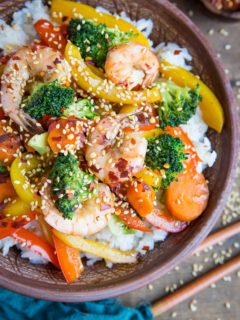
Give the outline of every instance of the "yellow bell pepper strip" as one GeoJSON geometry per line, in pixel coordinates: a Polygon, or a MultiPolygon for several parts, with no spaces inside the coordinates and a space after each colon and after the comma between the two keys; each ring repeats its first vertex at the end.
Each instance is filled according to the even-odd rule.
{"type": "Polygon", "coordinates": [[[26,175],[26,171],[27,172],[34,169],[38,167],[39,163],[38,157],[31,154],[24,154],[23,156],[16,158],[13,162],[11,166],[10,171],[11,180],[15,190],[19,197],[21,199],[27,203],[29,204],[38,201],[40,201],[40,197],[35,194],[31,187],[30,181],[26,175]]]}
{"type": "Polygon", "coordinates": [[[83,252],[95,255],[104,259],[110,261],[114,263],[135,263],[137,254],[136,251],[121,251],[117,249],[112,248],[107,245],[98,242],[93,240],[88,239],[84,239],[78,236],[74,236],[65,234],[58,231],[54,229],[53,231],[54,235],[64,242],[65,244],[69,246],[77,249],[83,252]]]}
{"type": "Polygon", "coordinates": [[[162,129],[160,128],[156,128],[154,129],[149,131],[143,132],[143,136],[147,139],[153,138],[159,135],[164,133],[162,129]]]}
{"type": "Polygon", "coordinates": [[[107,27],[112,28],[118,28],[121,32],[126,32],[132,31],[138,36],[133,38],[133,41],[144,45],[150,47],[148,39],[132,24],[118,17],[116,17],[110,14],[103,13],[98,11],[92,7],[85,4],[75,2],[71,1],[59,0],[52,0],[51,9],[51,14],[52,20],[59,23],[63,23],[66,19],[75,18],[82,18],[94,20],[97,23],[104,23],[107,27]]]}
{"type": "Polygon", "coordinates": [[[72,73],[75,80],[80,87],[89,93],[99,98],[102,98],[108,101],[117,103],[128,104],[140,104],[143,102],[153,103],[161,100],[161,96],[159,88],[155,87],[139,91],[130,91],[120,86],[116,86],[112,83],[106,80],[101,79],[95,74],[91,71],[81,56],[79,49],[69,41],[65,50],[65,57],[68,62],[72,68],[72,73]]]}
{"type": "Polygon", "coordinates": [[[171,64],[165,61],[161,61],[160,66],[160,70],[162,77],[163,77],[172,81],[178,85],[184,87],[195,88],[198,84],[200,87],[200,95],[203,97],[199,104],[201,109],[204,121],[208,124],[208,126],[214,129],[218,132],[221,132],[224,122],[224,115],[222,107],[219,101],[211,89],[206,86],[200,79],[190,72],[180,67],[171,64]]]}
{"type": "Polygon", "coordinates": [[[31,209],[29,203],[26,202],[19,198],[17,198],[10,202],[5,206],[3,210],[3,214],[7,216],[10,216],[14,217],[28,214],[28,211],[29,213],[31,209]]]}
{"type": "Polygon", "coordinates": [[[99,78],[104,79],[105,79],[105,75],[101,68],[95,67],[95,66],[88,63],[86,63],[91,71],[99,77],[99,78]]]}
{"type": "Polygon", "coordinates": [[[137,111],[138,107],[139,106],[135,105],[129,104],[131,105],[125,105],[120,109],[119,114],[131,113],[137,111]]]}
{"type": "Polygon", "coordinates": [[[162,177],[160,173],[160,172],[152,170],[152,169],[145,167],[142,170],[135,174],[135,178],[136,177],[141,181],[155,188],[159,188],[161,184],[162,177]]]}

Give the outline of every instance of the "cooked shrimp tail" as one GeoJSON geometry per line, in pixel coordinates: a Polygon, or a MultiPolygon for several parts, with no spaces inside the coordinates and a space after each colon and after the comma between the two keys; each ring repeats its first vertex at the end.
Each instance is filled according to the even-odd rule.
{"type": "Polygon", "coordinates": [[[21,109],[21,104],[27,82],[33,78],[40,77],[45,81],[50,81],[57,80],[61,83],[65,83],[69,81],[70,75],[70,68],[68,64],[62,56],[61,53],[50,48],[41,46],[34,49],[30,46],[17,51],[11,58],[6,65],[1,79],[2,89],[2,93],[1,100],[4,113],[10,117],[14,121],[25,130],[33,132],[40,132],[42,127],[37,125],[37,121],[34,120],[21,109]]]}
{"type": "Polygon", "coordinates": [[[44,131],[40,123],[39,123],[34,119],[32,118],[22,110],[18,110],[18,113],[9,113],[9,117],[16,123],[26,131],[30,132],[32,134],[41,133],[44,131]]]}

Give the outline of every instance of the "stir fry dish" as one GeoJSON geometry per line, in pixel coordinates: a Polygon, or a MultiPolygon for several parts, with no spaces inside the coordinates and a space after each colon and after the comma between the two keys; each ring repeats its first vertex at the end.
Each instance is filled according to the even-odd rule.
{"type": "Polygon", "coordinates": [[[7,31],[0,42],[1,52],[0,65],[1,83],[0,136],[0,247],[6,255],[10,247],[17,246],[23,258],[28,258],[31,263],[51,263],[61,270],[68,284],[78,280],[84,270],[85,265],[92,267],[96,261],[104,259],[109,268],[115,263],[137,263],[138,257],[155,248],[155,243],[165,240],[168,233],[188,232],[188,225],[202,214],[208,205],[209,193],[208,182],[202,170],[213,165],[217,156],[206,134],[209,127],[221,133],[224,122],[222,107],[215,95],[191,70],[191,56],[187,49],[173,43],[154,44],[149,37],[153,27],[151,20],[131,21],[124,12],[119,16],[113,15],[104,8],[93,8],[84,4],[63,0],[52,0],[51,7],[47,7],[39,0],[34,0],[14,16],[11,26],[0,20],[2,32],[7,31]],[[23,19],[28,13],[28,21],[23,19]]]}

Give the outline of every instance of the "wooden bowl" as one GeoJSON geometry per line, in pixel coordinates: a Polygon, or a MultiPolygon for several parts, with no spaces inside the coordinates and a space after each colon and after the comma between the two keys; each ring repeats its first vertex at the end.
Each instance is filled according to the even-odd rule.
{"type": "MultiPolygon", "coordinates": [[[[221,135],[209,129],[209,136],[218,155],[217,160],[213,168],[208,170],[206,174],[210,182],[210,197],[208,207],[199,219],[195,221],[182,233],[169,235],[166,241],[157,245],[154,250],[139,259],[138,264],[128,265],[115,265],[110,269],[106,268],[104,264],[100,262],[91,267],[85,267],[85,271],[78,282],[70,285],[66,284],[60,271],[51,266],[32,265],[25,260],[21,259],[17,250],[12,250],[7,257],[0,256],[0,285],[13,291],[34,297],[48,300],[76,302],[102,299],[119,295],[143,286],[162,276],[183,260],[198,246],[211,230],[221,214],[228,196],[233,181],[237,154],[237,112],[234,103],[232,89],[216,56],[210,47],[207,41],[196,26],[180,11],[166,0],[142,0],[126,1],[105,0],[99,1],[91,0],[86,2],[92,6],[101,5],[113,12],[125,11],[132,19],[151,18],[154,22],[154,29],[151,37],[155,44],[161,41],[169,41],[176,42],[189,49],[193,58],[194,70],[213,90],[217,95],[223,106],[225,114],[225,124],[221,135]]],[[[2,1],[0,13],[6,20],[17,8],[21,7],[24,1],[2,1]]]]}
{"type": "Polygon", "coordinates": [[[213,13],[226,18],[229,19],[236,20],[240,20],[240,11],[233,11],[219,10],[213,5],[208,1],[210,0],[201,0],[201,1],[205,6],[205,7],[213,13]]]}

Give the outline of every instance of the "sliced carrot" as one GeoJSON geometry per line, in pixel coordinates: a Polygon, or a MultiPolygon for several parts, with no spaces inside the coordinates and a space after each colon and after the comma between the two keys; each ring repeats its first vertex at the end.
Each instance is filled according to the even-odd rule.
{"type": "Polygon", "coordinates": [[[181,139],[185,147],[185,153],[189,154],[188,155],[188,159],[183,161],[185,169],[186,170],[188,171],[193,169],[194,170],[197,168],[198,162],[202,161],[198,155],[192,142],[188,136],[183,130],[182,128],[178,127],[169,127],[169,125],[166,129],[167,132],[173,136],[181,139]]]}
{"type": "Polygon", "coordinates": [[[191,221],[197,218],[205,209],[207,205],[209,196],[209,191],[207,182],[203,174],[195,172],[184,173],[178,176],[178,181],[173,181],[166,191],[166,206],[170,213],[176,218],[182,221],[191,221]]]}
{"type": "Polygon", "coordinates": [[[81,259],[79,250],[68,246],[62,241],[53,234],[52,234],[55,247],[60,267],[67,282],[67,283],[71,283],[77,280],[80,276],[84,269],[81,259]]]}
{"type": "Polygon", "coordinates": [[[0,202],[7,198],[11,198],[16,197],[16,193],[11,181],[10,177],[9,176],[5,176],[5,173],[3,173],[1,178],[0,181],[0,202]]]}
{"type": "Polygon", "coordinates": [[[39,236],[28,230],[23,228],[21,228],[15,232],[11,235],[16,241],[20,243],[24,243],[26,247],[49,261],[55,266],[59,269],[59,263],[56,255],[53,248],[49,243],[39,236]]]}
{"type": "Polygon", "coordinates": [[[82,126],[80,121],[76,119],[71,117],[66,119],[64,118],[57,120],[50,124],[48,132],[49,132],[48,139],[48,143],[51,149],[54,153],[58,153],[65,149],[72,149],[76,150],[81,148],[83,145],[84,140],[85,142],[85,137],[83,133],[82,126]]]}
{"type": "Polygon", "coordinates": [[[182,231],[190,224],[187,222],[180,221],[176,219],[167,212],[160,209],[154,209],[152,212],[145,217],[146,221],[148,222],[156,228],[172,233],[177,233],[182,231]]]}
{"type": "Polygon", "coordinates": [[[6,165],[10,165],[13,161],[15,157],[15,155],[20,146],[21,146],[20,139],[19,135],[18,135],[13,132],[15,130],[6,122],[4,122],[0,121],[0,161],[3,161],[6,165]]]}
{"type": "Polygon", "coordinates": [[[136,185],[132,185],[128,188],[127,193],[127,197],[128,201],[141,217],[145,217],[148,214],[153,210],[154,206],[155,193],[152,187],[151,187],[145,183],[144,182],[136,181],[136,185]]]}

